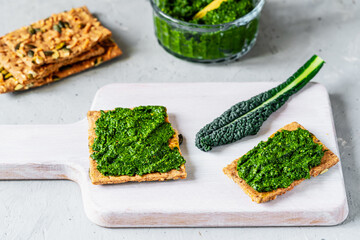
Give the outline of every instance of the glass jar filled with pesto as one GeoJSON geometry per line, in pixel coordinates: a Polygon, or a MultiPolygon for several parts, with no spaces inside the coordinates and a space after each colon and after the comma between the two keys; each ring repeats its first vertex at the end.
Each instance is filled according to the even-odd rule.
{"type": "Polygon", "coordinates": [[[160,45],[167,51],[175,56],[189,61],[209,63],[227,61],[236,59],[244,55],[254,46],[257,36],[260,13],[264,4],[264,0],[216,0],[218,6],[214,7],[214,0],[150,0],[153,8],[153,17],[156,36],[160,45]]]}

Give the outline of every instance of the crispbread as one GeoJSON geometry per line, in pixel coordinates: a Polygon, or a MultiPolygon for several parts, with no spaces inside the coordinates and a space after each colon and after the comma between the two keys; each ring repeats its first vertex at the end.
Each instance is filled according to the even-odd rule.
{"type": "Polygon", "coordinates": [[[110,40],[105,41],[100,44],[106,51],[102,54],[83,61],[72,64],[63,69],[60,68],[60,70],[51,74],[49,76],[39,79],[27,80],[23,82],[20,82],[16,79],[12,77],[0,83],[0,94],[3,93],[9,92],[26,90],[30,88],[38,87],[61,79],[93,67],[101,62],[104,62],[112,59],[122,54],[122,52],[119,48],[114,42],[110,40]]]}
{"type": "MultiPolygon", "coordinates": [[[[251,199],[257,203],[261,203],[276,199],[277,196],[284,194],[288,191],[292,190],[296,186],[306,179],[295,180],[289,187],[285,188],[279,188],[272,191],[266,192],[259,192],[254,189],[238,176],[237,167],[238,158],[222,170],[224,173],[242,188],[245,193],[250,196],[251,199]]],[[[323,146],[323,150],[326,150],[322,159],[320,165],[317,166],[310,169],[310,176],[315,177],[322,173],[326,172],[329,168],[335,165],[339,160],[339,158],[313,135],[313,141],[323,146]]],[[[285,126],[277,131],[278,132],[284,130],[293,131],[299,128],[306,129],[297,122],[293,122],[285,126]]],[[[270,138],[274,136],[276,132],[270,136],[270,138]]]]}
{"type": "Polygon", "coordinates": [[[30,84],[34,84],[30,87],[38,87],[48,83],[54,82],[69,76],[75,74],[93,67],[96,66],[101,63],[104,62],[108,61],[122,54],[122,52],[118,46],[113,42],[111,40],[107,40],[107,41],[101,43],[104,48],[105,48],[105,52],[101,55],[93,57],[87,60],[76,63],[69,66],[64,69],[61,69],[50,76],[46,77],[41,81],[37,80],[36,82],[29,82],[30,84]]]}
{"type": "Polygon", "coordinates": [[[97,65],[100,63],[111,59],[122,54],[121,51],[111,38],[112,32],[101,25],[101,23],[94,17],[90,13],[86,6],[85,6],[49,16],[50,17],[14,31],[0,38],[0,66],[3,72],[0,78],[0,93],[25,90],[52,82],[97,65]]]}
{"type": "Polygon", "coordinates": [[[48,18],[36,22],[32,24],[9,33],[3,36],[3,40],[10,49],[20,55],[23,62],[33,69],[45,64],[60,62],[66,59],[72,58],[80,54],[89,50],[98,43],[103,41],[111,37],[111,32],[107,28],[103,27],[99,21],[91,15],[91,14],[85,5],[84,7],[74,8],[68,11],[52,15],[48,18]],[[62,54],[57,58],[55,58],[41,54],[42,51],[47,51],[59,49],[55,47],[62,42],[66,42],[66,44],[71,50],[71,54],[62,54]],[[29,56],[23,45],[30,43],[36,46],[33,56],[29,56]],[[56,30],[56,26],[61,21],[69,24],[69,28],[66,27],[56,30]],[[41,62],[34,61],[34,57],[38,56],[42,58],[41,62]],[[31,27],[34,31],[31,35],[29,28],[31,27]],[[40,31],[35,31],[36,28],[40,31]]]}
{"type": "Polygon", "coordinates": [[[25,81],[32,80],[41,79],[55,72],[59,71],[60,68],[64,66],[87,60],[87,59],[98,56],[104,53],[105,49],[99,44],[95,45],[92,49],[77,56],[73,58],[67,59],[65,61],[43,65],[38,68],[34,70],[23,62],[20,57],[10,50],[8,46],[7,46],[0,37],[0,65],[2,66],[9,72],[21,83],[25,81]]]}
{"type": "MultiPolygon", "coordinates": [[[[181,165],[179,170],[174,169],[168,172],[164,173],[160,173],[160,172],[145,174],[141,176],[137,175],[133,176],[126,176],[128,175],[120,176],[105,176],[100,173],[97,169],[97,162],[90,157],[90,169],[89,173],[90,177],[92,183],[96,185],[109,184],[113,184],[129,182],[157,181],[171,180],[182,179],[186,178],[187,175],[184,163],[181,165]]],[[[90,156],[93,152],[92,147],[94,140],[96,136],[95,129],[96,125],[95,124],[96,120],[101,116],[101,111],[89,111],[87,115],[89,125],[88,134],[88,140],[90,156]]],[[[181,155],[179,144],[178,133],[174,128],[175,133],[173,137],[169,141],[169,147],[173,148],[177,147],[181,155]]],[[[169,122],[168,117],[164,120],[169,122]]]]}

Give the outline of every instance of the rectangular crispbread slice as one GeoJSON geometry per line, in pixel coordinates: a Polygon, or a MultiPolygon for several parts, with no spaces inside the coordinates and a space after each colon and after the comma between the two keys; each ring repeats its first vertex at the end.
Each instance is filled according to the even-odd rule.
{"type": "MultiPolygon", "coordinates": [[[[276,199],[277,196],[284,194],[292,189],[306,179],[295,180],[290,186],[286,188],[279,188],[272,191],[266,192],[259,192],[254,189],[238,176],[237,167],[238,158],[222,170],[224,173],[242,188],[245,193],[250,196],[251,199],[257,203],[261,203],[276,199]]],[[[312,134],[314,142],[323,146],[323,150],[326,150],[322,159],[320,165],[317,166],[310,169],[310,176],[315,177],[326,172],[329,168],[335,165],[339,160],[339,158],[312,134]]],[[[306,129],[297,122],[293,122],[285,126],[277,131],[278,132],[284,130],[293,131],[299,128],[306,129]]],[[[274,136],[276,132],[270,136],[270,138],[274,136]]]]}
{"type": "Polygon", "coordinates": [[[10,92],[17,91],[21,91],[40,86],[56,81],[85,70],[93,67],[103,62],[108,61],[122,54],[122,52],[119,48],[112,40],[106,40],[100,44],[103,49],[104,47],[104,53],[102,54],[70,65],[64,66],[57,71],[45,77],[40,79],[36,79],[21,81],[13,77],[5,80],[0,78],[0,94],[10,92]]]}
{"type": "Polygon", "coordinates": [[[89,50],[98,43],[110,38],[111,36],[111,31],[101,25],[99,21],[91,15],[86,6],[75,8],[58,14],[54,14],[47,18],[36,22],[28,26],[23,27],[10,33],[6,34],[3,38],[4,43],[14,52],[19,56],[24,63],[33,69],[35,69],[45,64],[60,62],[73,58],[89,50]],[[58,50],[60,55],[56,58],[44,54],[44,52],[58,50]],[[33,45],[33,54],[29,55],[27,46],[33,45]],[[71,53],[62,50],[61,44],[65,44],[67,49],[71,49],[71,53]]]}
{"type": "MultiPolygon", "coordinates": [[[[174,169],[169,171],[170,172],[162,173],[158,172],[154,173],[145,174],[141,176],[137,175],[133,176],[129,176],[125,175],[121,176],[105,176],[100,173],[97,169],[97,162],[90,157],[89,156],[90,164],[90,169],[89,173],[90,177],[92,183],[96,185],[111,184],[115,184],[129,182],[157,181],[172,180],[181,179],[185,179],[187,175],[184,163],[181,165],[179,170],[174,169]]],[[[90,156],[93,152],[91,145],[92,146],[96,137],[95,129],[96,125],[95,122],[101,115],[101,111],[89,111],[87,115],[89,127],[88,132],[88,140],[90,156]]],[[[175,133],[173,137],[169,141],[169,147],[173,148],[177,147],[181,155],[179,144],[178,132],[174,129],[175,133]]],[[[169,123],[168,117],[164,120],[169,123]]]]}
{"type": "Polygon", "coordinates": [[[6,45],[0,37],[0,66],[4,67],[10,73],[21,83],[25,81],[37,79],[41,79],[55,72],[59,71],[60,68],[64,66],[69,65],[86,60],[90,58],[98,56],[104,53],[105,49],[99,44],[95,45],[92,49],[77,56],[73,58],[67,59],[65,61],[43,65],[35,70],[30,67],[23,62],[20,57],[10,50],[6,45]]]}

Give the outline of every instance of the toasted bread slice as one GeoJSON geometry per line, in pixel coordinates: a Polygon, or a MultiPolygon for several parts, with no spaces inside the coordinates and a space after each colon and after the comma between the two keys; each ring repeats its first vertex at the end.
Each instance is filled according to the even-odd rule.
{"type": "MultiPolygon", "coordinates": [[[[251,199],[257,203],[261,203],[276,199],[277,196],[284,194],[288,191],[292,190],[296,186],[306,179],[295,180],[289,187],[285,188],[279,188],[272,191],[266,192],[259,192],[254,189],[249,185],[243,179],[238,176],[237,167],[238,158],[222,170],[224,173],[242,188],[245,193],[250,196],[251,199]]],[[[323,146],[323,150],[326,150],[322,159],[320,165],[317,166],[310,169],[310,176],[315,177],[326,172],[329,168],[333,166],[338,162],[339,162],[339,158],[313,135],[312,134],[314,142],[323,146]]],[[[284,130],[293,131],[299,128],[306,129],[297,122],[293,122],[285,126],[277,131],[278,132],[284,130]]],[[[276,132],[270,136],[270,138],[274,136],[276,132]]]]}
{"type": "MultiPolygon", "coordinates": [[[[137,175],[133,176],[121,175],[123,176],[105,176],[100,173],[97,169],[97,162],[90,157],[90,178],[92,183],[96,185],[109,184],[113,184],[129,182],[158,181],[182,179],[185,179],[187,175],[184,163],[181,165],[179,170],[173,169],[168,172],[164,173],[157,172],[153,173],[145,174],[141,176],[137,175]]],[[[93,153],[92,147],[94,140],[96,136],[95,129],[96,125],[95,124],[96,120],[101,116],[101,111],[89,111],[87,115],[89,125],[88,136],[88,140],[90,155],[93,153]]],[[[181,155],[179,144],[178,132],[174,129],[175,133],[171,139],[169,139],[169,147],[173,149],[173,148],[177,147],[181,155]]],[[[168,116],[164,121],[169,122],[168,116]]]]}

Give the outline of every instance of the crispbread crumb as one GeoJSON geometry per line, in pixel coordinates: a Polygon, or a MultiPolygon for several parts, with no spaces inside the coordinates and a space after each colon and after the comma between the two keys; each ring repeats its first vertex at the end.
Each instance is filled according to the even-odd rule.
{"type": "MultiPolygon", "coordinates": [[[[288,191],[292,190],[294,187],[306,179],[295,180],[290,186],[286,188],[279,188],[272,191],[266,192],[259,192],[254,189],[249,185],[241,178],[238,175],[237,166],[238,159],[234,160],[233,162],[223,169],[224,174],[230,178],[241,187],[246,194],[250,196],[251,199],[257,203],[261,203],[276,199],[277,196],[284,194],[288,191]]],[[[322,159],[320,165],[317,166],[310,169],[310,174],[313,178],[317,176],[324,171],[335,165],[339,160],[339,158],[313,135],[313,142],[323,145],[323,150],[326,150],[322,159]]],[[[306,129],[297,122],[293,122],[285,126],[277,131],[278,132],[284,130],[293,131],[299,128],[306,129]]],[[[270,138],[274,136],[276,132],[270,136],[270,138]]]]}

